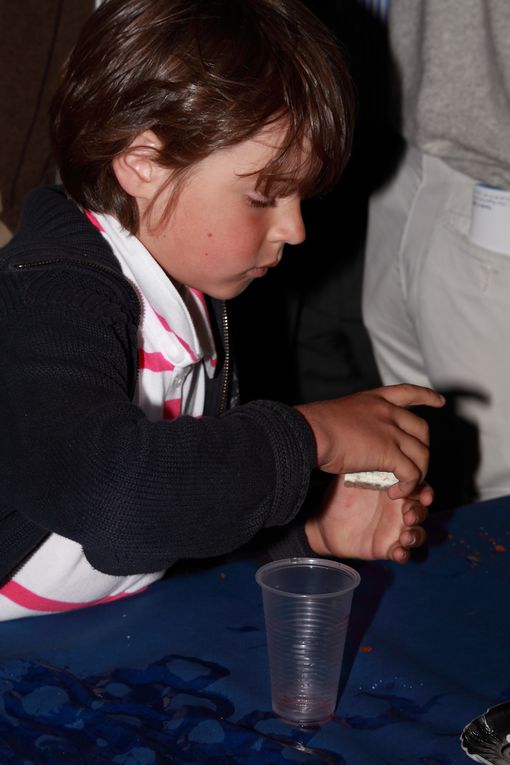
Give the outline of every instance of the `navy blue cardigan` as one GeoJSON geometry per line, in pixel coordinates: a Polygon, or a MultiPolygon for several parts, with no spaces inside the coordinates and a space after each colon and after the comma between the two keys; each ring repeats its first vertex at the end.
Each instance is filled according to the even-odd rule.
{"type": "Polygon", "coordinates": [[[313,435],[299,412],[278,402],[255,401],[220,412],[219,391],[226,385],[224,364],[208,388],[205,417],[199,419],[184,416],[172,421],[150,422],[132,401],[137,371],[137,330],[140,308],[134,290],[124,278],[108,244],[60,189],[38,189],[28,197],[19,230],[0,255],[0,570],[0,580],[6,580],[52,530],[79,542],[92,566],[108,574],[124,575],[163,569],[179,559],[218,556],[242,546],[264,528],[287,524],[297,515],[306,495],[315,457],[313,435]]]}

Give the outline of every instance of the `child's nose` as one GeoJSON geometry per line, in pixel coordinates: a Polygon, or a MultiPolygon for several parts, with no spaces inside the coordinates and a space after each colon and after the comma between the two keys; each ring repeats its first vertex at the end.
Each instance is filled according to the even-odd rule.
{"type": "Polygon", "coordinates": [[[301,211],[300,200],[289,200],[280,208],[276,208],[279,214],[275,222],[273,232],[274,239],[292,245],[301,244],[305,239],[306,233],[301,211]]]}

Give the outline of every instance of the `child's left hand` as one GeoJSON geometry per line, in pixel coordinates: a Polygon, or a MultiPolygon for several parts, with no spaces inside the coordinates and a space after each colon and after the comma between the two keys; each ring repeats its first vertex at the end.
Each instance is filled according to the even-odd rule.
{"type": "Polygon", "coordinates": [[[390,499],[386,491],[344,486],[343,475],[333,480],[320,513],[307,521],[305,528],[310,546],[319,555],[370,560],[389,559],[402,564],[409,560],[411,548],[421,546],[427,537],[421,525],[427,517],[427,507],[434,501],[431,487],[425,484],[412,496],[400,499],[390,499]]]}

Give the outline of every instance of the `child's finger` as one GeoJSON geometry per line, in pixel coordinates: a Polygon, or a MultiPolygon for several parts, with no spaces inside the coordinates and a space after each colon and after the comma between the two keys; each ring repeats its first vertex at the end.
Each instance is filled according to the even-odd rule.
{"type": "Polygon", "coordinates": [[[421,526],[417,526],[405,530],[400,534],[399,541],[400,545],[406,548],[415,548],[421,546],[425,542],[426,536],[425,530],[421,526]]]}
{"type": "Polygon", "coordinates": [[[417,486],[422,486],[428,469],[429,459],[430,453],[428,447],[420,441],[406,433],[402,433],[397,443],[399,450],[394,456],[399,457],[398,463],[394,463],[392,467],[386,469],[391,470],[400,482],[388,490],[389,498],[396,499],[415,496],[419,490],[417,486]]]}
{"type": "Polygon", "coordinates": [[[425,530],[420,526],[416,526],[405,530],[401,532],[398,542],[393,545],[388,552],[388,558],[396,563],[407,563],[411,556],[411,549],[414,547],[420,547],[425,541],[427,537],[425,530]]]}
{"type": "Polygon", "coordinates": [[[400,452],[398,462],[390,465],[387,469],[394,473],[399,482],[393,485],[388,488],[388,496],[392,499],[396,499],[407,498],[415,495],[418,486],[422,484],[427,470],[429,453],[427,448],[415,440],[407,439],[404,443],[400,445],[400,452]]]}
{"type": "Polygon", "coordinates": [[[396,563],[400,564],[404,564],[408,562],[410,558],[410,553],[409,549],[396,545],[392,550],[389,556],[389,559],[396,563]]]}
{"type": "MultiPolygon", "coordinates": [[[[405,433],[400,437],[399,444],[399,448],[405,455],[409,459],[417,466],[420,471],[422,478],[420,485],[425,478],[425,475],[428,468],[430,453],[428,446],[419,440],[405,433]]],[[[398,470],[393,470],[399,478],[398,470]]]]}
{"type": "Polygon", "coordinates": [[[426,538],[426,532],[420,527],[409,529],[403,532],[400,536],[399,541],[390,551],[388,557],[395,562],[399,564],[404,564],[408,562],[410,558],[410,552],[411,548],[415,548],[421,546],[424,542],[426,538]]]}
{"type": "Polygon", "coordinates": [[[419,405],[425,405],[439,408],[445,404],[445,398],[439,393],[429,388],[405,383],[396,385],[382,387],[379,390],[384,398],[392,403],[403,407],[419,405]]]}
{"type": "Polygon", "coordinates": [[[394,415],[397,426],[404,432],[415,438],[423,444],[428,447],[430,440],[429,427],[427,422],[423,419],[405,409],[397,408],[394,415]]]}
{"type": "Polygon", "coordinates": [[[415,499],[419,502],[426,507],[430,506],[434,500],[434,492],[432,488],[429,484],[425,483],[419,488],[416,496],[412,498],[415,499]]]}
{"type": "Polygon", "coordinates": [[[403,519],[404,523],[407,527],[418,526],[425,522],[428,515],[428,511],[426,507],[418,503],[414,503],[408,508],[404,508],[403,513],[403,519]]]}
{"type": "Polygon", "coordinates": [[[421,480],[421,475],[420,471],[416,469],[415,472],[416,478],[402,479],[399,482],[392,485],[386,490],[389,498],[393,500],[397,500],[407,498],[413,494],[417,485],[421,480]]]}

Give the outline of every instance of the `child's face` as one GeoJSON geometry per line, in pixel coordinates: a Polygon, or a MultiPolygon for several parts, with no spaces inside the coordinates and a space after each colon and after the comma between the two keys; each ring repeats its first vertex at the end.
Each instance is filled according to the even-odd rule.
{"type": "MultiPolygon", "coordinates": [[[[189,286],[216,298],[229,299],[239,294],[255,279],[261,277],[281,261],[284,244],[298,244],[304,240],[305,232],[300,209],[300,198],[297,193],[269,200],[256,190],[257,175],[245,175],[262,168],[274,154],[282,133],[277,127],[265,128],[253,138],[230,148],[217,151],[196,165],[183,187],[169,216],[158,226],[152,227],[143,219],[138,236],[158,263],[175,282],[189,286]]],[[[157,221],[171,191],[165,191],[157,201],[152,219],[157,221]]]]}

